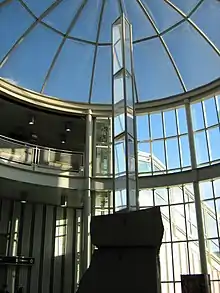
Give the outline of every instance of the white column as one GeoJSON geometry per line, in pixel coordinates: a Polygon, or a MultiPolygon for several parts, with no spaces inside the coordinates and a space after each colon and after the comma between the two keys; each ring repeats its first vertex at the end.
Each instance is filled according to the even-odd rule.
{"type": "Polygon", "coordinates": [[[90,231],[91,209],[91,188],[92,166],[92,146],[93,128],[92,117],[90,109],[89,111],[86,118],[86,136],[85,159],[85,173],[84,171],[85,177],[85,188],[83,204],[83,234],[82,253],[82,266],[81,271],[83,275],[84,272],[88,267],[90,260],[91,256],[90,250],[91,252],[90,245],[90,231]]]}
{"type": "MultiPolygon", "coordinates": [[[[206,255],[206,251],[205,240],[203,222],[201,201],[198,180],[197,180],[193,182],[194,192],[195,204],[197,223],[198,234],[199,248],[200,253],[201,269],[201,273],[206,274],[208,273],[206,255]]],[[[190,104],[188,100],[185,101],[186,114],[188,130],[189,142],[191,156],[191,160],[192,170],[197,170],[196,157],[195,145],[194,140],[193,133],[192,120],[190,108],[190,104]]]]}

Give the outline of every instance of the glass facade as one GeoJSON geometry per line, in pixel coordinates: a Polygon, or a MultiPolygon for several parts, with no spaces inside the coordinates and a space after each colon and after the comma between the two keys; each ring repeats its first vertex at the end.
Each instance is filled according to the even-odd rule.
{"type": "MultiPolygon", "coordinates": [[[[181,105],[160,110],[152,111],[150,109],[137,115],[136,120],[138,148],[138,168],[139,180],[146,178],[146,183],[142,183],[146,187],[139,189],[139,207],[142,209],[153,206],[160,206],[165,230],[162,246],[160,251],[161,271],[161,279],[162,293],[181,293],[181,274],[196,274],[202,273],[199,228],[201,224],[197,222],[197,210],[198,206],[195,201],[195,197],[199,195],[201,202],[201,208],[202,224],[204,232],[205,250],[205,256],[207,267],[211,280],[212,292],[220,293],[220,189],[220,173],[214,173],[213,168],[218,167],[220,152],[218,147],[220,139],[217,135],[213,138],[214,144],[210,143],[210,130],[219,131],[219,95],[214,96],[190,102],[186,101],[181,105]],[[195,166],[198,172],[204,172],[203,179],[193,175],[195,166]],[[197,133],[203,133],[205,140],[197,144],[197,133]],[[148,183],[155,184],[155,187],[147,188],[148,183]],[[193,159],[193,145],[195,150],[195,163],[193,159]],[[166,185],[166,176],[172,184],[166,185]],[[175,184],[176,177],[181,184],[175,184]],[[199,158],[207,158],[207,160],[199,161],[199,158]],[[189,119],[192,123],[191,129],[189,119]],[[187,175],[187,180],[183,177],[187,175]]],[[[112,190],[104,191],[99,189],[93,193],[93,215],[102,215],[113,213],[114,209],[113,194],[112,190]]],[[[119,163],[121,168],[123,159],[118,151],[119,163]]],[[[111,136],[106,145],[111,150],[111,136]]],[[[109,132],[111,132],[111,123],[106,118],[108,122],[109,132]]],[[[112,178],[111,171],[104,176],[112,178]]],[[[107,160],[111,162],[111,151],[107,160]]],[[[97,118],[96,124],[100,123],[101,118],[97,118]]],[[[97,172],[96,176],[101,177],[97,172]]]]}

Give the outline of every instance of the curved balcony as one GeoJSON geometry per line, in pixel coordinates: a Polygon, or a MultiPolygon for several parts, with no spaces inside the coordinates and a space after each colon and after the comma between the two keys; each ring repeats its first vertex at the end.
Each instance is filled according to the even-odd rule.
{"type": "Polygon", "coordinates": [[[42,173],[52,173],[56,174],[62,172],[68,172],[70,176],[83,176],[84,170],[84,154],[79,152],[74,152],[58,149],[50,148],[42,146],[39,146],[24,142],[16,140],[0,135],[0,163],[5,164],[12,166],[23,167],[33,171],[38,171],[42,173]]]}

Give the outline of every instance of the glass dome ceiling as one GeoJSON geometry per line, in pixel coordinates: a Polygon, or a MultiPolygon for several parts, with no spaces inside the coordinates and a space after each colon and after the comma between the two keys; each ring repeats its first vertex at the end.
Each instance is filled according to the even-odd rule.
{"type": "Polygon", "coordinates": [[[90,103],[111,103],[111,25],[123,12],[132,24],[133,30],[133,44],[134,64],[137,94],[137,102],[159,99],[185,92],[206,84],[220,77],[220,2],[216,0],[59,0],[0,0],[0,77],[22,87],[51,96],[71,101],[90,103]]]}

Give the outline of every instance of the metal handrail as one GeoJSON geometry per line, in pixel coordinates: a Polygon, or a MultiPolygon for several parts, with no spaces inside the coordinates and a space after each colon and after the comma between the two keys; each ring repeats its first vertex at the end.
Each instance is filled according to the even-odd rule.
{"type": "Polygon", "coordinates": [[[32,165],[34,169],[35,167],[55,169],[75,172],[80,174],[83,170],[84,160],[84,154],[85,153],[52,148],[36,145],[29,143],[10,138],[2,135],[0,135],[0,141],[10,145],[2,146],[3,152],[3,156],[1,150],[1,145],[0,148],[0,158],[7,161],[27,165],[32,165]],[[23,152],[16,151],[16,147],[26,148],[23,152]],[[56,158],[56,154],[62,155],[61,157],[56,158]],[[4,153],[4,149],[6,150],[4,153]]]}
{"type": "Polygon", "coordinates": [[[49,150],[54,151],[65,153],[76,154],[83,154],[83,152],[74,151],[74,152],[69,150],[59,149],[54,148],[40,145],[36,145],[31,143],[18,140],[11,138],[6,136],[0,135],[0,139],[7,141],[13,142],[17,144],[19,144],[23,146],[29,146],[35,148],[41,149],[45,149],[49,150]]]}

